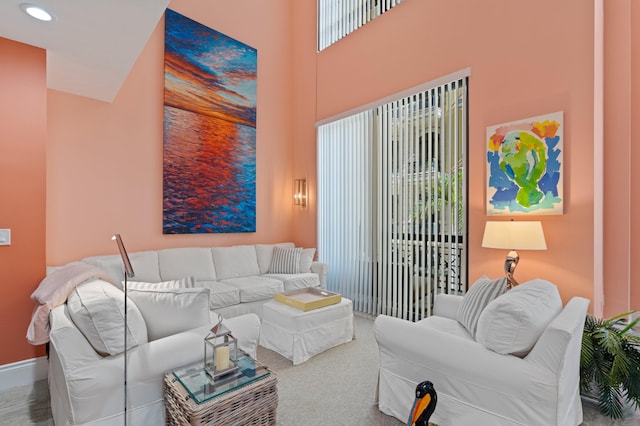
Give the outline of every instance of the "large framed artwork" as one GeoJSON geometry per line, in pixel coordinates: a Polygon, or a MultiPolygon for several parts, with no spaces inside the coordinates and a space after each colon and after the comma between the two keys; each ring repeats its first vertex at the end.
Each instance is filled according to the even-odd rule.
{"type": "Polygon", "coordinates": [[[487,127],[487,215],[519,215],[524,214],[547,215],[563,215],[563,111],[487,127]]]}
{"type": "Polygon", "coordinates": [[[163,234],[223,233],[256,232],[256,104],[257,50],[167,8],[165,18],[165,59],[163,181],[163,234]]]}

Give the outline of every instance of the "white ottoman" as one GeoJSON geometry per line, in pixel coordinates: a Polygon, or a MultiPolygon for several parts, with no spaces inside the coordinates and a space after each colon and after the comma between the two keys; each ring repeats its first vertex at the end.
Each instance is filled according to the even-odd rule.
{"type": "Polygon", "coordinates": [[[312,310],[305,312],[276,301],[270,301],[263,305],[262,328],[260,338],[260,345],[268,349],[274,350],[297,365],[320,353],[353,339],[354,331],[354,320],[351,300],[342,298],[340,303],[312,310]]]}

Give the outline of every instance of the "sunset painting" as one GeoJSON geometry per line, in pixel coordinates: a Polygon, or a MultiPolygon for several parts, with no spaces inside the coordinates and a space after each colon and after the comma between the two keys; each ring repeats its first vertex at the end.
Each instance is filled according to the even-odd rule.
{"type": "Polygon", "coordinates": [[[488,162],[487,175],[487,215],[513,215],[524,214],[547,215],[563,215],[563,112],[557,112],[513,122],[487,127],[487,158],[488,162]]]}
{"type": "Polygon", "coordinates": [[[256,106],[257,50],[168,9],[165,16],[165,54],[163,196],[163,234],[224,233],[256,232],[256,106]]]}

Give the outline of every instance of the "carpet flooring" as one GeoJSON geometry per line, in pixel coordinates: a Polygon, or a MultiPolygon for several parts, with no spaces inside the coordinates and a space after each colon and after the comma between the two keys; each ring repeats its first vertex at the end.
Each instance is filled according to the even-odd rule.
{"type": "MultiPolygon", "coordinates": [[[[276,353],[259,346],[258,359],[272,369],[278,376],[278,386],[279,400],[277,412],[277,425],[288,426],[333,426],[348,425],[401,426],[405,423],[380,413],[375,403],[378,356],[377,346],[373,334],[373,320],[356,316],[356,339],[351,342],[331,349],[297,366],[276,353]]],[[[0,426],[53,425],[46,379],[32,385],[14,388],[0,393],[0,426]]],[[[640,426],[640,414],[632,412],[626,420],[615,422],[599,414],[594,406],[584,402],[584,426],[640,426]]]]}

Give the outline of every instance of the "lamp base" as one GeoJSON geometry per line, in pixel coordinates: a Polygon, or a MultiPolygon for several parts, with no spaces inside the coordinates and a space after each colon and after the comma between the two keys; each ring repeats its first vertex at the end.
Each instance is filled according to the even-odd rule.
{"type": "Polygon", "coordinates": [[[517,265],[519,261],[519,255],[515,250],[511,250],[508,254],[505,260],[504,266],[504,270],[506,275],[507,281],[507,288],[510,289],[518,285],[519,284],[513,275],[515,271],[517,265]]]}

